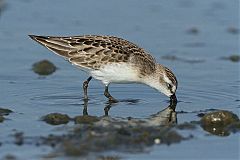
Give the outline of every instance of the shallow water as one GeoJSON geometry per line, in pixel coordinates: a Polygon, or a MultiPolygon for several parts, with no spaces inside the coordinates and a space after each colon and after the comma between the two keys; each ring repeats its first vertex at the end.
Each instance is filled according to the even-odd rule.
{"type": "MultiPolygon", "coordinates": [[[[179,85],[177,95],[179,102],[176,109],[178,116],[178,123],[200,120],[197,114],[210,109],[221,109],[231,111],[240,116],[239,110],[240,106],[239,87],[239,63],[220,59],[235,54],[239,54],[239,34],[228,30],[234,28],[239,29],[239,2],[235,0],[228,1],[220,0],[212,0],[196,1],[192,0],[174,1],[104,1],[80,1],[74,0],[70,3],[63,0],[40,0],[10,0],[5,2],[6,6],[0,15],[0,99],[0,107],[10,109],[15,112],[10,114],[4,122],[0,124],[0,143],[0,159],[8,154],[14,155],[19,159],[38,159],[52,151],[52,148],[44,146],[34,147],[30,143],[19,146],[14,144],[14,139],[11,135],[17,132],[24,132],[24,136],[45,136],[51,133],[60,135],[63,131],[58,129],[59,126],[52,126],[40,121],[41,117],[49,113],[56,112],[67,114],[71,116],[81,115],[83,111],[82,82],[86,79],[87,75],[52,53],[31,40],[27,35],[31,34],[48,35],[75,35],[92,34],[113,35],[125,38],[137,44],[152,53],[159,62],[171,68],[178,77],[179,85]],[[40,77],[31,70],[32,64],[43,59],[48,59],[58,67],[57,71],[48,77],[40,77]],[[170,60],[162,57],[168,55],[176,56],[179,58],[170,60]],[[191,32],[191,28],[197,28],[195,32],[191,32]]],[[[227,137],[207,136],[208,133],[199,128],[197,131],[184,131],[188,133],[194,132],[195,138],[191,140],[168,146],[164,145],[155,146],[142,154],[114,153],[126,159],[158,159],[162,158],[173,159],[196,159],[196,155],[201,155],[201,159],[239,159],[239,133],[233,134],[227,137]]],[[[110,85],[110,91],[114,97],[118,98],[121,102],[112,106],[109,115],[113,117],[123,117],[145,118],[154,114],[168,106],[168,98],[149,87],[137,84],[125,85],[114,85],[110,85]]],[[[100,116],[104,115],[104,111],[107,101],[103,94],[103,85],[99,82],[94,80],[90,82],[88,110],[89,115],[100,116]]]]}

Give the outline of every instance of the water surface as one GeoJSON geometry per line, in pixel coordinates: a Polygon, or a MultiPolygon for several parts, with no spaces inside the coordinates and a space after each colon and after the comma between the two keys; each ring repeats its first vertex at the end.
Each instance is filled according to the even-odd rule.
{"type": "MultiPolygon", "coordinates": [[[[54,112],[64,113],[72,116],[81,115],[83,109],[82,82],[87,79],[87,75],[52,53],[31,40],[27,35],[31,34],[46,35],[57,35],[61,36],[90,34],[113,35],[127,39],[137,44],[153,54],[158,61],[172,69],[178,78],[179,84],[177,95],[179,102],[176,109],[178,116],[178,123],[194,121],[199,120],[198,113],[211,109],[221,109],[231,111],[240,116],[239,110],[240,106],[239,101],[239,63],[220,59],[235,54],[239,54],[239,34],[228,30],[234,28],[239,29],[239,2],[235,0],[226,1],[222,0],[212,0],[196,1],[190,0],[176,1],[111,1],[107,0],[101,1],[88,1],[40,0],[10,0],[5,2],[6,6],[0,16],[0,107],[10,109],[15,112],[7,116],[7,120],[0,124],[1,131],[0,140],[0,159],[8,154],[14,155],[19,159],[39,159],[53,150],[49,146],[33,147],[30,143],[19,146],[15,145],[12,134],[23,131],[25,136],[45,136],[51,134],[62,134],[61,130],[57,130],[58,126],[52,126],[40,121],[41,116],[54,112]],[[47,59],[53,62],[59,69],[52,75],[45,77],[40,77],[31,71],[32,63],[43,59],[47,59]],[[170,60],[163,57],[167,55],[175,56],[179,58],[170,60]],[[196,31],[191,31],[193,27],[196,31]]],[[[162,158],[173,159],[197,159],[196,155],[201,155],[200,159],[239,159],[239,134],[232,134],[228,137],[208,136],[208,134],[200,128],[194,131],[195,139],[168,146],[164,145],[155,146],[142,154],[116,153],[127,159],[158,159],[162,158]]],[[[113,117],[123,117],[145,118],[154,114],[168,106],[168,98],[149,87],[137,84],[121,85],[114,84],[109,87],[112,95],[122,101],[111,108],[109,115],[113,117]]],[[[107,101],[103,94],[103,85],[99,82],[94,80],[90,82],[89,93],[90,100],[88,106],[88,114],[96,116],[103,116],[107,101]]],[[[67,126],[75,125],[71,123],[67,126]]]]}

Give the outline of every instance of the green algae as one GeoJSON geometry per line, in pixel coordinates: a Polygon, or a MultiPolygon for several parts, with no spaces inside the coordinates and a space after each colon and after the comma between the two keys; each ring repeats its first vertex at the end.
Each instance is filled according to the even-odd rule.
{"type": "Polygon", "coordinates": [[[32,69],[36,74],[45,76],[48,75],[49,75],[55,72],[57,68],[53,63],[47,60],[42,60],[33,64],[32,69]]]}
{"type": "Polygon", "coordinates": [[[239,119],[237,115],[229,111],[221,110],[217,111],[216,111],[205,114],[201,119],[201,125],[204,130],[212,134],[220,136],[229,136],[232,131],[233,130],[238,128],[239,126],[239,119]]]}
{"type": "Polygon", "coordinates": [[[3,108],[0,108],[0,116],[4,116],[8,115],[13,112],[12,110],[3,108]]]}
{"type": "Polygon", "coordinates": [[[212,126],[217,127],[222,126],[226,126],[239,121],[239,119],[237,115],[229,111],[222,110],[218,110],[220,111],[211,112],[204,115],[201,120],[202,125],[207,126],[212,126]]]}
{"type": "Polygon", "coordinates": [[[92,124],[100,120],[99,118],[95,116],[84,115],[82,116],[76,116],[74,119],[75,123],[78,124],[92,124]]]}
{"type": "Polygon", "coordinates": [[[229,55],[229,60],[231,60],[233,62],[239,62],[240,60],[240,56],[238,55],[231,55],[230,57],[229,55]]]}
{"type": "Polygon", "coordinates": [[[235,54],[231,55],[227,57],[223,57],[220,59],[224,60],[228,60],[232,62],[239,62],[240,60],[240,56],[238,54],[235,54]]]}
{"type": "Polygon", "coordinates": [[[42,120],[49,124],[54,125],[66,124],[70,121],[70,117],[68,115],[59,113],[51,113],[49,114],[48,114],[42,117],[42,120]]]}

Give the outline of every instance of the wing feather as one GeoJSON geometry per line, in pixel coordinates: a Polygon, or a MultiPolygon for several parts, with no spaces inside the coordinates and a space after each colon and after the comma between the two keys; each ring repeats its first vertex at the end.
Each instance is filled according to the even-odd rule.
{"type": "Polygon", "coordinates": [[[109,36],[104,36],[88,35],[82,36],[64,37],[60,37],[40,36],[30,35],[31,38],[47,48],[57,54],[67,59],[68,61],[77,66],[89,69],[99,69],[103,65],[108,63],[123,62],[129,62],[138,67],[139,67],[140,71],[146,74],[150,74],[155,68],[155,59],[149,54],[135,44],[123,39],[117,37],[109,36]],[[149,65],[150,69],[145,68],[141,68],[146,64],[149,65]]]}

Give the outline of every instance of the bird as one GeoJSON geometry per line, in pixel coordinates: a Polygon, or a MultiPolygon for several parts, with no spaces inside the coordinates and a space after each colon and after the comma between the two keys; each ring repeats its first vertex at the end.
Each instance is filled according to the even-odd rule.
{"type": "Polygon", "coordinates": [[[86,72],[89,76],[86,81],[83,82],[84,99],[88,100],[88,85],[92,78],[99,80],[105,85],[104,95],[107,97],[110,102],[119,102],[109,92],[109,85],[112,83],[139,83],[147,85],[153,88],[169,97],[171,103],[177,103],[176,90],[177,92],[178,82],[176,77],[170,69],[158,63],[152,55],[137,45],[127,40],[115,36],[95,35],[67,36],[49,36],[29,35],[31,38],[56,54],[62,57],[73,65],[86,72]]]}

